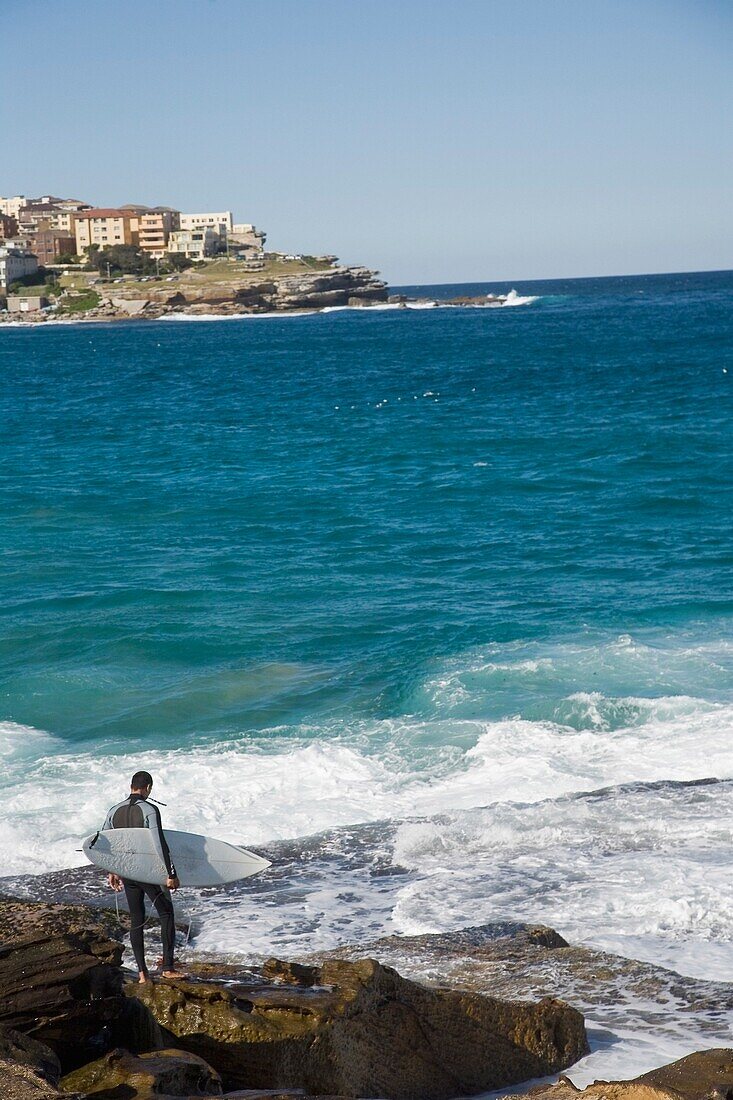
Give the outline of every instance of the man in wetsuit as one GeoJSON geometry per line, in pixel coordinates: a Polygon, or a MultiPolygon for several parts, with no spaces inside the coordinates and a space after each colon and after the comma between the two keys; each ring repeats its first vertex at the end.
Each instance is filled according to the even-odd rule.
{"type": "Polygon", "coordinates": [[[131,921],[130,941],[139,972],[139,980],[142,985],[150,980],[144,953],[145,895],[151,900],[159,916],[163,951],[162,976],[166,978],[176,978],[184,976],[175,969],[174,956],[175,924],[173,906],[169,891],[180,886],[163,831],[158,807],[147,801],[153,786],[152,776],[145,771],[138,771],[132,776],[130,796],[110,809],[102,829],[147,827],[151,832],[154,844],[166,868],[168,876],[165,888],[155,884],[141,883],[110,874],[107,879],[115,891],[125,890],[131,921]]]}

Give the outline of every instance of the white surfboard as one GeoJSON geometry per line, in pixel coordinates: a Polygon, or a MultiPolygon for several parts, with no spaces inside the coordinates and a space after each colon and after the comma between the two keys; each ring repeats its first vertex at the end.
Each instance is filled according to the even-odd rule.
{"type": "MultiPolygon", "coordinates": [[[[241,847],[201,835],[165,829],[164,833],[181,886],[213,886],[235,881],[257,874],[271,865],[267,860],[241,847]]],[[[139,827],[105,830],[86,838],[83,843],[82,851],[92,863],[106,871],[137,882],[165,885],[168,876],[165,866],[153,843],[153,837],[149,828],[139,827]]]]}

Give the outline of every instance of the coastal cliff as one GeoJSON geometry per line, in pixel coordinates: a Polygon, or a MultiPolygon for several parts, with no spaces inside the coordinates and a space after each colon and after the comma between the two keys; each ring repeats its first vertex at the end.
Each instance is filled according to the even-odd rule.
{"type": "Polygon", "coordinates": [[[8,321],[40,322],[57,319],[91,320],[154,319],[174,314],[197,316],[229,316],[274,312],[314,311],[326,308],[367,306],[388,300],[388,288],[375,271],[361,266],[343,266],[333,257],[315,257],[309,264],[275,259],[251,269],[233,261],[221,260],[165,278],[122,277],[104,281],[86,274],[76,274],[62,279],[50,308],[41,310],[32,309],[23,314],[4,312],[0,319],[8,321]]]}
{"type": "Polygon", "coordinates": [[[114,294],[103,300],[95,314],[115,314],[154,317],[163,316],[171,312],[180,312],[194,316],[202,314],[228,316],[239,314],[321,309],[327,307],[367,305],[387,300],[387,287],[367,268],[337,266],[331,269],[259,279],[238,277],[197,282],[190,279],[174,285],[153,286],[142,296],[134,290],[114,294]]]}

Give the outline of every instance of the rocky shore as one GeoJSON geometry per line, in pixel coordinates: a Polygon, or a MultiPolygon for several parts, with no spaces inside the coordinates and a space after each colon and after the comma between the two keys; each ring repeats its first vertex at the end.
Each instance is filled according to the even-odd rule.
{"type": "Polygon", "coordinates": [[[80,321],[113,322],[134,319],[154,320],[175,316],[211,318],[276,313],[289,314],[318,311],[330,308],[357,308],[388,303],[393,306],[427,308],[441,306],[492,307],[510,303],[514,290],[506,295],[461,296],[440,301],[389,293],[387,284],[378,277],[378,273],[365,267],[340,265],[334,257],[316,257],[317,269],[292,271],[283,262],[263,266],[262,272],[242,269],[231,263],[212,265],[209,269],[188,271],[170,278],[137,280],[132,276],[103,283],[90,275],[83,275],[84,283],[65,287],[48,308],[20,313],[0,309],[0,323],[31,324],[80,321]]]}
{"type": "Polygon", "coordinates": [[[250,278],[232,279],[198,284],[186,282],[172,287],[154,287],[144,297],[116,294],[104,299],[93,316],[106,318],[131,316],[156,318],[175,312],[191,315],[211,315],[228,316],[269,312],[307,311],[338,306],[356,307],[387,301],[387,285],[378,279],[375,272],[363,267],[348,267],[336,266],[327,270],[275,277],[258,281],[250,278]]]}
{"type": "Polygon", "coordinates": [[[126,284],[123,280],[95,287],[99,304],[72,315],[64,314],[64,298],[58,299],[60,308],[23,314],[0,313],[0,320],[40,323],[64,316],[69,320],[114,321],[132,318],[157,319],[174,314],[193,316],[232,316],[276,312],[288,313],[323,309],[329,307],[357,307],[386,302],[388,298],[387,286],[372,269],[356,266],[333,265],[294,274],[239,271],[234,264],[218,275],[216,270],[187,273],[171,281],[165,280],[126,284]]]}
{"type": "MultiPolygon", "coordinates": [[[[84,906],[0,899],[0,1096],[5,1100],[58,1096],[119,1100],[212,1096],[245,1097],[378,1097],[396,1100],[442,1100],[499,1089],[559,1073],[589,1051],[582,1013],[554,996],[507,1000],[501,971],[521,969],[529,982],[524,995],[536,996],[530,976],[553,958],[568,967],[573,951],[552,929],[518,927],[488,938],[471,932],[455,936],[453,960],[463,959],[465,982],[413,982],[388,965],[353,949],[301,963],[271,959],[251,970],[221,961],[191,961],[187,980],[140,986],[121,968],[124,928],[112,912],[84,906]],[[469,974],[480,965],[494,967],[496,993],[474,991],[469,974]]],[[[733,1051],[723,1048],[700,1053],[632,1080],[577,1089],[567,1078],[531,1091],[536,1100],[567,1100],[579,1096],[602,1100],[704,1100],[733,1091],[733,1051]]],[[[418,937],[407,947],[416,953],[436,948],[435,937],[418,937]]],[[[381,941],[381,954],[388,959],[391,941],[381,941]]],[[[451,951],[441,953],[451,968],[451,951]]]]}
{"type": "Polygon", "coordinates": [[[109,912],[75,906],[5,900],[0,903],[0,1018],[5,1096],[38,1094],[107,1097],[223,1095],[241,1090],[301,1090],[309,1095],[387,1097],[397,1100],[448,1100],[554,1073],[572,1064],[588,1050],[581,1013],[554,997],[535,1002],[508,1001],[471,992],[426,987],[410,981],[375,960],[327,960],[319,965],[300,965],[274,959],[253,970],[203,964],[195,967],[189,980],[142,987],[125,979],[121,966],[123,930],[109,912]]]}

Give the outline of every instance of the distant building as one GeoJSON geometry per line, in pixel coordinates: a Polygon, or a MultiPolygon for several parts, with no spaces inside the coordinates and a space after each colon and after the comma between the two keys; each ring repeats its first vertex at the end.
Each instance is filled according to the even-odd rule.
{"type": "Polygon", "coordinates": [[[9,312],[14,313],[19,312],[23,313],[28,312],[35,312],[47,307],[49,304],[49,298],[35,294],[27,294],[29,295],[18,294],[7,296],[7,307],[9,312]]]}
{"type": "Polygon", "coordinates": [[[89,204],[73,199],[63,199],[52,196],[45,196],[35,199],[28,199],[18,212],[17,219],[22,232],[34,233],[42,229],[53,229],[65,232],[70,235],[74,235],[74,221],[77,214],[85,210],[90,209],[89,204]]]}
{"type": "Polygon", "coordinates": [[[23,251],[32,251],[32,237],[28,234],[19,234],[13,237],[7,238],[2,242],[2,246],[23,251]]]}
{"type": "Polygon", "coordinates": [[[266,238],[265,232],[258,230],[254,225],[247,223],[235,223],[228,235],[229,252],[247,259],[257,259],[262,258],[264,251],[264,245],[266,238]]]}
{"type": "Polygon", "coordinates": [[[92,208],[89,204],[73,199],[63,199],[56,202],[57,211],[53,216],[51,220],[51,228],[57,230],[65,232],[73,237],[75,234],[75,220],[77,215],[92,208]]]}
{"type": "Polygon", "coordinates": [[[233,218],[230,210],[225,212],[180,214],[180,230],[199,230],[208,228],[216,232],[223,241],[233,229],[233,218]]]}
{"type": "Polygon", "coordinates": [[[180,213],[172,208],[162,207],[157,207],[140,214],[139,221],[139,248],[155,260],[164,257],[168,251],[168,244],[171,233],[179,230],[180,220],[180,213]]]}
{"type": "Polygon", "coordinates": [[[0,212],[17,220],[20,209],[27,204],[27,200],[25,196],[20,195],[11,198],[0,197],[0,212]]]}
{"type": "Polygon", "coordinates": [[[36,255],[41,266],[57,263],[60,257],[66,255],[74,255],[76,251],[76,238],[63,231],[49,228],[38,230],[31,238],[31,249],[36,255]]]}
{"type": "Polygon", "coordinates": [[[17,221],[14,217],[4,214],[0,214],[0,239],[5,240],[16,236],[18,232],[18,225],[17,221]]]}
{"type": "Polygon", "coordinates": [[[193,261],[202,260],[218,253],[221,247],[221,238],[218,232],[208,227],[197,229],[181,229],[170,233],[168,243],[168,252],[182,254],[193,261]]]}
{"type": "Polygon", "coordinates": [[[0,287],[6,288],[16,280],[36,273],[39,267],[37,257],[28,251],[7,247],[0,247],[0,287]]]}
{"type": "Polygon", "coordinates": [[[37,202],[33,202],[21,208],[17,219],[20,232],[32,234],[42,228],[50,228],[54,216],[59,212],[56,205],[37,202]]]}
{"type": "Polygon", "coordinates": [[[130,209],[116,208],[93,208],[74,214],[74,227],[76,243],[76,252],[80,255],[88,252],[91,245],[98,245],[101,250],[116,245],[139,245],[139,227],[140,215],[130,209]]]}

